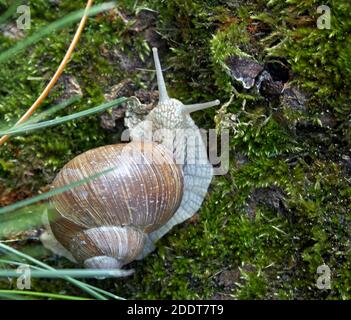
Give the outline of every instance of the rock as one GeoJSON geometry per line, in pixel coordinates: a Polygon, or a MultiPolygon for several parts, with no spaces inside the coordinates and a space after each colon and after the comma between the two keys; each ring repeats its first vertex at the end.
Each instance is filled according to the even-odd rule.
{"type": "Polygon", "coordinates": [[[229,294],[221,293],[217,293],[210,299],[213,300],[234,300],[234,298],[229,294]]]}
{"type": "Polygon", "coordinates": [[[124,123],[127,128],[132,128],[136,126],[139,122],[143,121],[149,112],[157,105],[158,101],[159,95],[157,91],[147,91],[140,89],[142,90],[138,90],[128,104],[127,109],[125,115],[124,123]]]}
{"type": "Polygon", "coordinates": [[[272,77],[269,72],[265,71],[263,71],[258,80],[256,84],[257,87],[260,91],[262,95],[266,97],[279,96],[282,94],[284,86],[282,81],[274,81],[272,77]]]}
{"type": "MultiPolygon", "coordinates": [[[[118,120],[123,119],[125,112],[127,108],[127,103],[124,103],[113,109],[109,112],[104,112],[100,117],[100,126],[104,129],[113,132],[117,131],[118,124],[118,120]]],[[[127,97],[132,96],[135,89],[133,82],[129,79],[127,79],[111,87],[110,91],[104,95],[107,102],[117,99],[124,96],[127,97]]]]}
{"type": "Polygon", "coordinates": [[[242,277],[242,273],[252,273],[256,272],[256,268],[250,264],[243,264],[240,268],[236,268],[227,270],[223,270],[220,274],[215,277],[216,284],[221,287],[221,292],[218,292],[211,298],[217,300],[230,300],[234,297],[230,294],[234,291],[238,284],[242,286],[245,282],[244,278],[242,277]]]}
{"type": "Polygon", "coordinates": [[[328,129],[337,127],[338,123],[338,122],[334,115],[332,115],[328,110],[326,111],[321,113],[320,117],[319,118],[321,122],[322,126],[328,128],[328,129]]]}
{"type": "Polygon", "coordinates": [[[286,84],[282,92],[281,101],[282,105],[293,110],[298,111],[303,111],[303,112],[307,111],[306,108],[307,96],[296,86],[290,84],[286,84]]]}
{"type": "Polygon", "coordinates": [[[145,30],[143,35],[147,42],[149,43],[150,47],[154,47],[158,48],[159,52],[161,52],[162,53],[167,47],[166,43],[157,31],[156,28],[150,28],[145,30]]]}
{"type": "Polygon", "coordinates": [[[107,102],[111,101],[124,96],[127,97],[132,96],[135,90],[136,89],[134,84],[131,79],[126,79],[115,85],[110,88],[109,92],[105,93],[105,95],[104,96],[107,102]]]}
{"type": "Polygon", "coordinates": [[[241,153],[235,153],[233,156],[236,162],[236,168],[240,169],[242,167],[245,165],[246,165],[251,162],[250,161],[249,158],[245,155],[241,153]]]}
{"type": "Polygon", "coordinates": [[[247,56],[247,58],[243,52],[243,56],[233,55],[226,60],[226,64],[230,71],[231,76],[242,83],[245,89],[250,89],[254,87],[255,84],[259,91],[260,90],[261,94],[265,96],[277,96],[281,95],[285,84],[289,78],[289,73],[288,69],[283,62],[271,62],[264,65],[247,56]]]}
{"type": "Polygon", "coordinates": [[[242,83],[245,89],[251,89],[255,84],[255,82],[260,73],[264,71],[264,66],[250,58],[247,57],[231,56],[226,60],[226,64],[230,71],[231,76],[236,80],[242,83]]]}
{"type": "Polygon", "coordinates": [[[149,43],[150,47],[157,47],[160,51],[166,48],[166,43],[163,39],[161,35],[158,33],[156,28],[157,24],[158,12],[148,9],[143,9],[139,11],[136,17],[136,23],[132,26],[132,30],[139,33],[142,32],[145,40],[149,43]]]}
{"type": "Polygon", "coordinates": [[[351,173],[351,157],[348,155],[344,155],[340,158],[342,158],[341,165],[345,174],[349,176],[351,173]]]}

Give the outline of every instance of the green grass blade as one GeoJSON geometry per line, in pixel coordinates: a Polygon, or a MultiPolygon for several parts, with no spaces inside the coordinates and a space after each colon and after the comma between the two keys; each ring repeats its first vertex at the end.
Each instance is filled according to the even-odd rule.
{"type": "Polygon", "coordinates": [[[33,116],[28,120],[24,123],[19,125],[14,124],[10,125],[9,124],[0,126],[0,132],[7,132],[7,130],[10,130],[16,127],[16,128],[20,128],[27,125],[37,123],[42,120],[60,111],[73,104],[74,103],[79,101],[81,97],[79,96],[74,96],[67,100],[66,100],[59,104],[49,107],[48,110],[40,112],[39,114],[33,116]]]}
{"type": "MultiPolygon", "coordinates": [[[[14,46],[4,52],[0,53],[0,64],[5,62],[14,57],[17,53],[34,44],[51,33],[60,29],[68,25],[81,19],[84,15],[85,9],[83,9],[67,15],[67,16],[61,19],[56,21],[49,25],[39,30],[33,35],[19,42],[14,46]]],[[[95,15],[104,11],[112,9],[116,4],[113,2],[103,3],[103,4],[92,7],[89,11],[88,15],[91,16],[95,15]]]]}
{"type": "Polygon", "coordinates": [[[109,292],[99,288],[92,286],[88,284],[85,284],[86,286],[91,288],[95,290],[97,292],[104,294],[106,296],[111,298],[115,300],[126,300],[126,299],[115,295],[109,292]]]}
{"type": "Polygon", "coordinates": [[[104,104],[93,108],[59,118],[39,123],[20,126],[21,127],[14,127],[10,129],[4,131],[0,131],[0,136],[9,135],[20,134],[22,133],[40,129],[50,127],[87,116],[96,113],[101,112],[105,110],[118,105],[128,100],[125,98],[120,98],[104,104]]]}
{"type": "Polygon", "coordinates": [[[88,298],[86,298],[73,296],[56,294],[49,293],[43,292],[26,291],[14,290],[0,290],[0,295],[21,295],[37,297],[42,297],[54,299],[69,300],[92,300],[88,298]]]}
{"type": "MultiPolygon", "coordinates": [[[[19,257],[29,261],[45,269],[54,271],[55,269],[40,261],[34,258],[4,244],[0,242],[0,248],[19,257]]],[[[106,298],[97,292],[89,286],[85,286],[85,284],[73,278],[65,276],[63,278],[85,291],[95,298],[101,300],[107,300],[106,298]]]]}
{"type": "MultiPolygon", "coordinates": [[[[68,277],[77,278],[116,278],[129,276],[133,274],[134,270],[106,270],[98,269],[100,270],[94,269],[57,269],[53,270],[31,270],[31,278],[62,278],[68,276],[68,277]]],[[[7,277],[15,277],[19,274],[14,270],[0,270],[0,278],[7,277]]]]}
{"type": "Polygon", "coordinates": [[[0,265],[1,263],[5,264],[20,265],[24,264],[17,261],[6,259],[0,259],[0,265]]]}
{"type": "MultiPolygon", "coordinates": [[[[117,296],[109,292],[94,286],[84,283],[85,286],[89,287],[95,291],[96,291],[109,297],[116,300],[125,300],[124,298],[117,296]]],[[[19,266],[23,265],[23,262],[13,261],[15,260],[4,259],[0,259],[0,263],[12,265],[19,266]]],[[[33,269],[38,270],[47,270],[36,266],[31,265],[30,267],[33,269]]]]}
{"type": "Polygon", "coordinates": [[[0,293],[0,300],[38,300],[30,297],[23,298],[25,297],[22,296],[13,294],[5,293],[0,293]]]}
{"type": "Polygon", "coordinates": [[[81,99],[81,96],[77,95],[74,96],[56,105],[50,107],[45,111],[40,112],[39,114],[32,117],[23,124],[17,126],[18,128],[22,126],[37,123],[42,120],[55,114],[56,113],[77,102],[81,99]]]}
{"type": "Polygon", "coordinates": [[[12,236],[10,235],[18,234],[27,230],[31,230],[39,227],[44,224],[42,219],[44,210],[48,210],[48,202],[43,204],[39,204],[16,211],[6,215],[0,215],[0,239],[5,239],[12,236]]]}

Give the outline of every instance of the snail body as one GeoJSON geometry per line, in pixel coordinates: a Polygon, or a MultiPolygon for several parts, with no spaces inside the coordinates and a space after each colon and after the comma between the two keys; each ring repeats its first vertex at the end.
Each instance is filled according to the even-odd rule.
{"type": "MultiPolygon", "coordinates": [[[[156,48],[153,49],[160,97],[158,105],[141,121],[130,129],[131,143],[105,146],[88,151],[78,156],[65,165],[53,182],[53,188],[60,188],[74,182],[94,176],[95,177],[67,191],[57,194],[51,200],[56,212],[50,219],[50,233],[58,242],[62,254],[71,260],[82,264],[87,268],[110,269],[118,269],[136,259],[141,259],[154,249],[154,243],[174,226],[193,216],[202,204],[212,178],[212,167],[208,160],[206,148],[199,129],[190,117],[191,112],[218,105],[218,100],[209,103],[186,106],[179,101],[168,97],[156,48]]],[[[57,253],[55,249],[45,241],[52,250],[57,253]]]]}

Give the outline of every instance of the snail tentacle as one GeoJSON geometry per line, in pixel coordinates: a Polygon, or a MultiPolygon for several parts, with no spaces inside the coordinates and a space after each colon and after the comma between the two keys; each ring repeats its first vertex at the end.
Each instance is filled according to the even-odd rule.
{"type": "Polygon", "coordinates": [[[196,104],[188,105],[184,105],[182,108],[182,112],[185,114],[190,114],[190,113],[202,110],[216,106],[217,106],[221,103],[220,102],[219,100],[215,100],[209,102],[196,104]]]}
{"type": "Polygon", "coordinates": [[[166,103],[169,99],[165,82],[159,57],[157,48],[153,48],[153,52],[156,70],[157,78],[159,93],[159,101],[161,104],[166,103]]]}

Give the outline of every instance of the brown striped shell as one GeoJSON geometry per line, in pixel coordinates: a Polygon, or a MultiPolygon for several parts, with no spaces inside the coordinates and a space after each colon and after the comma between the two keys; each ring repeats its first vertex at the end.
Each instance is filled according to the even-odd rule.
{"type": "Polygon", "coordinates": [[[78,156],[65,165],[53,182],[53,188],[59,188],[90,177],[93,178],[69,190],[54,196],[52,202],[56,210],[56,215],[50,221],[52,231],[57,240],[70,252],[76,260],[91,268],[118,268],[132,261],[143,252],[147,234],[159,229],[170,220],[179,207],[183,194],[183,175],[181,167],[175,164],[172,153],[162,146],[151,142],[132,142],[128,144],[110,145],[90,150],[78,156]]]}
{"type": "MultiPolygon", "coordinates": [[[[50,219],[51,230],[41,236],[42,243],[54,252],[74,261],[82,262],[87,268],[118,268],[137,258],[141,259],[154,250],[154,243],[177,225],[193,216],[201,206],[206,195],[213,175],[212,166],[207,157],[207,147],[203,140],[199,129],[191,118],[190,113],[218,105],[218,100],[200,104],[186,105],[176,99],[172,99],[168,95],[157,50],[153,48],[160,99],[158,105],[142,120],[133,122],[130,131],[132,142],[127,145],[107,146],[89,151],[75,158],[64,167],[53,183],[54,187],[58,188],[98,173],[111,167],[115,169],[61,194],[53,196],[53,203],[57,210],[55,216],[50,219]],[[178,134],[174,141],[172,133],[167,140],[156,132],[165,130],[178,134]],[[140,148],[140,140],[149,141],[140,148]],[[52,232],[60,243],[52,237],[52,232]],[[158,146],[151,141],[158,141],[158,146]],[[131,155],[129,151],[136,151],[131,155]]],[[[129,105],[139,107],[139,101],[131,99],[129,105]]],[[[139,119],[140,115],[137,111],[135,119],[139,119]]]]}

